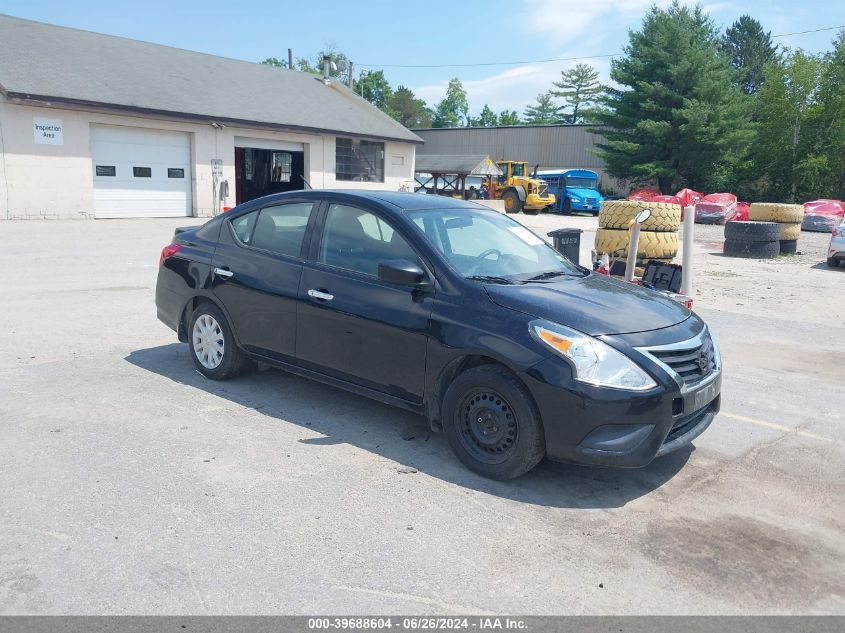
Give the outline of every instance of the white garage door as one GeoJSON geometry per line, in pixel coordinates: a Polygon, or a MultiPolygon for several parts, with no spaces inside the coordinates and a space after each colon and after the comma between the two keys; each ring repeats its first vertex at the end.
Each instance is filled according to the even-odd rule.
{"type": "Polygon", "coordinates": [[[191,215],[191,199],[190,142],[188,133],[152,130],[128,127],[91,125],[91,146],[93,165],[95,218],[180,217],[191,215]]]}

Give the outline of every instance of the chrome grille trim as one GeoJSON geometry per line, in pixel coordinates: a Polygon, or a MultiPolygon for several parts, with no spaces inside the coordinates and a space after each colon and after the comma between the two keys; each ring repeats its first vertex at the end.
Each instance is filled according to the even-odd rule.
{"type": "Polygon", "coordinates": [[[657,346],[635,347],[634,349],[658,365],[671,376],[680,388],[682,393],[698,389],[708,384],[717,378],[721,370],[721,356],[715,340],[706,326],[699,334],[692,338],[675,343],[657,346]],[[665,361],[655,354],[688,351],[692,354],[700,350],[708,340],[712,346],[712,362],[713,366],[709,374],[698,380],[689,382],[665,361]]]}

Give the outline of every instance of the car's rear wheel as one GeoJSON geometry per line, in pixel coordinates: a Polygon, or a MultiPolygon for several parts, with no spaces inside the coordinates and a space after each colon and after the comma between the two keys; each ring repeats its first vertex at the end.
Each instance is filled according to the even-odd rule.
{"type": "Polygon", "coordinates": [[[545,440],[539,413],[530,394],[522,383],[508,370],[498,365],[484,365],[463,372],[453,381],[446,393],[443,403],[444,428],[451,447],[459,459],[470,469],[486,477],[502,480],[515,478],[531,470],[545,455],[545,440]]]}
{"type": "Polygon", "coordinates": [[[243,372],[251,363],[236,346],[228,322],[220,309],[212,303],[206,302],[199,305],[193,312],[190,319],[189,342],[192,357],[196,367],[206,377],[216,380],[224,380],[243,372]]]}
{"type": "Polygon", "coordinates": [[[835,268],[837,268],[839,264],[839,260],[835,258],[832,257],[827,259],[827,263],[828,267],[835,268]]]}

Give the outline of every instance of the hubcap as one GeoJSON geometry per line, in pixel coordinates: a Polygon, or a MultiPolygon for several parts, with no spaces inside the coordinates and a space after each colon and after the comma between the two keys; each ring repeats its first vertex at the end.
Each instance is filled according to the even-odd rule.
{"type": "Polygon", "coordinates": [[[516,442],[518,434],[517,420],[509,404],[500,394],[490,390],[477,390],[470,393],[463,399],[460,414],[460,434],[463,445],[478,459],[488,463],[497,463],[505,460],[516,442]]]}
{"type": "Polygon", "coordinates": [[[224,336],[221,327],[214,317],[204,313],[197,320],[193,328],[193,349],[196,357],[202,366],[208,369],[216,369],[222,361],[224,352],[224,336]]]}

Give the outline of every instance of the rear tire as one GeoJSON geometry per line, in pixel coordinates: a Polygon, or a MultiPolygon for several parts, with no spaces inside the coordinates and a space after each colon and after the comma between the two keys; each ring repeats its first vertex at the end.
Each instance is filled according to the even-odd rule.
{"type": "Polygon", "coordinates": [[[461,462],[471,470],[485,477],[498,480],[512,479],[524,474],[536,466],[545,454],[545,438],[539,412],[528,390],[510,371],[499,365],[484,365],[463,372],[452,382],[444,397],[442,407],[445,434],[453,451],[461,462]]]}
{"type": "Polygon", "coordinates": [[[797,240],[780,240],[780,255],[794,255],[797,251],[797,240]]]}
{"type": "Polygon", "coordinates": [[[839,264],[839,261],[835,258],[832,257],[827,259],[827,266],[831,268],[837,268],[839,264]]]}
{"type": "Polygon", "coordinates": [[[199,305],[191,315],[188,333],[191,356],[198,371],[206,377],[213,380],[224,380],[240,374],[253,363],[236,346],[232,332],[227,320],[220,309],[214,303],[206,302],[199,305]]]}
{"type": "Polygon", "coordinates": [[[745,242],[725,240],[723,254],[726,256],[748,258],[772,259],[778,256],[780,252],[780,241],[766,242],[745,242]]]}
{"type": "Polygon", "coordinates": [[[522,209],[522,203],[520,200],[518,195],[513,191],[508,191],[503,194],[502,199],[504,203],[506,213],[519,213],[522,209]]]}

